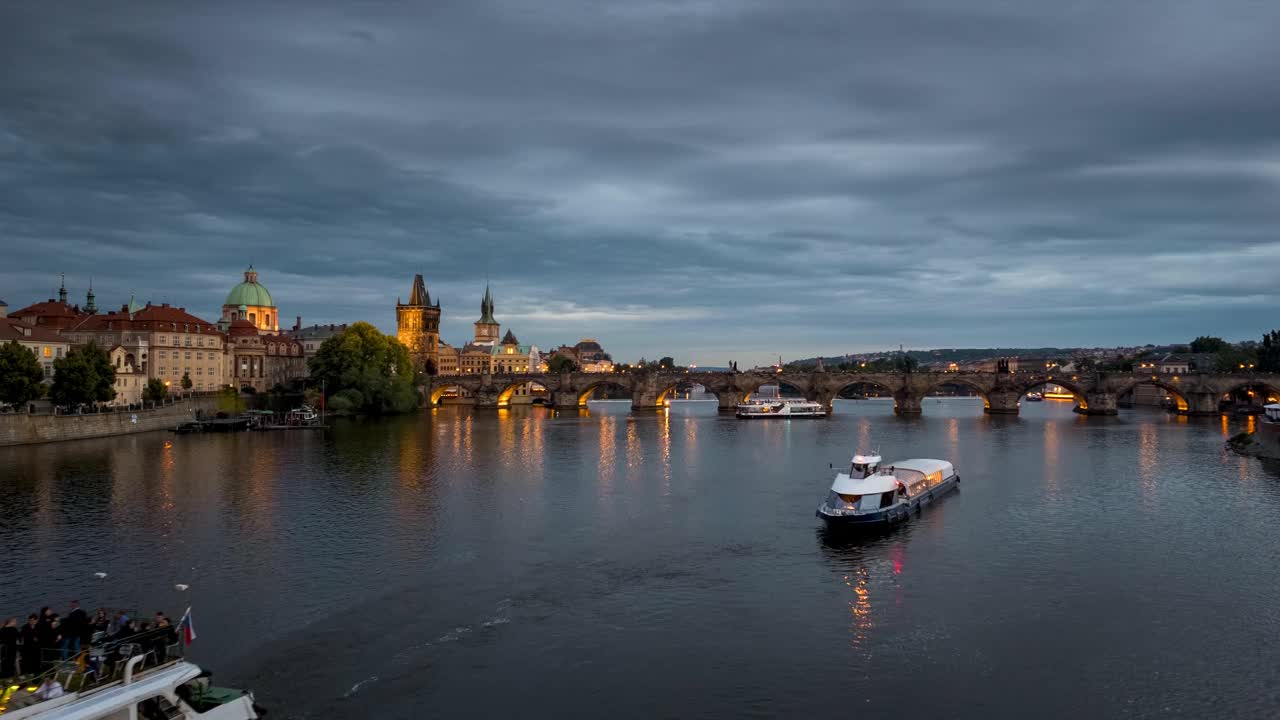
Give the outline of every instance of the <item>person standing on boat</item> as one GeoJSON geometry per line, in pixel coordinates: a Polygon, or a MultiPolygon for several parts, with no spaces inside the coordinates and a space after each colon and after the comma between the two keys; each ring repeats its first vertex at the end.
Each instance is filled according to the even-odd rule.
{"type": "Polygon", "coordinates": [[[22,644],[20,660],[21,664],[20,670],[22,675],[37,675],[40,669],[40,648],[41,636],[37,614],[29,614],[27,624],[22,627],[19,633],[20,640],[22,644]]]}
{"type": "Polygon", "coordinates": [[[7,618],[0,630],[0,680],[7,680],[16,676],[16,670],[19,635],[16,618],[7,618]]]}
{"type": "Polygon", "coordinates": [[[63,637],[63,660],[67,657],[69,651],[70,655],[75,655],[80,652],[82,645],[87,645],[90,632],[89,619],[84,610],[80,608],[78,600],[72,600],[70,604],[70,610],[67,617],[61,626],[63,637]]]}

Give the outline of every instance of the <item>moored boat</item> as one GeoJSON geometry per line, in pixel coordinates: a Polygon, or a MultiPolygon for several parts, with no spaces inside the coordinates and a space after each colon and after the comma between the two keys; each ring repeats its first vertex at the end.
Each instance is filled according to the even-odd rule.
{"type": "Polygon", "coordinates": [[[737,406],[736,415],[740,418],[807,418],[826,417],[827,411],[820,403],[801,399],[781,398],[771,398],[769,399],[752,399],[737,406]]]}
{"type": "Polygon", "coordinates": [[[816,515],[831,524],[870,526],[895,524],[909,519],[912,513],[958,486],[959,478],[950,462],[934,459],[913,459],[898,461],[885,467],[880,456],[858,454],[853,457],[849,472],[837,474],[827,498],[816,511],[816,515]]]}
{"type": "Polygon", "coordinates": [[[1041,402],[1044,400],[1044,396],[1038,392],[1028,392],[1025,397],[1026,400],[1032,402],[1041,402]]]}
{"type": "Polygon", "coordinates": [[[56,663],[48,670],[20,684],[0,688],[0,712],[6,720],[127,720],[135,718],[157,718],[193,720],[254,720],[266,713],[254,703],[252,692],[215,687],[209,683],[211,674],[182,657],[183,642],[171,642],[170,627],[163,631],[152,631],[105,643],[95,643],[76,656],[56,663]]]}

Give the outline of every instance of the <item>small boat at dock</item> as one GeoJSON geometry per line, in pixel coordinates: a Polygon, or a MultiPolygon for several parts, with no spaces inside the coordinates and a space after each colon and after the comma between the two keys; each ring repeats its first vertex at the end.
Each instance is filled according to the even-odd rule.
{"type": "Polygon", "coordinates": [[[817,509],[816,514],[830,525],[883,526],[895,524],[909,519],[914,511],[958,487],[959,478],[950,462],[934,459],[913,459],[898,461],[885,467],[880,456],[858,454],[853,457],[849,471],[837,474],[826,499],[817,509]]]}

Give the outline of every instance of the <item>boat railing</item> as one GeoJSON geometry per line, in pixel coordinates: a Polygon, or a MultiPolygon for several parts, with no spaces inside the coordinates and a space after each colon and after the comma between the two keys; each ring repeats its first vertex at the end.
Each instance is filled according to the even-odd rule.
{"type": "Polygon", "coordinates": [[[23,683],[5,686],[0,693],[0,713],[11,713],[19,709],[39,704],[46,700],[37,696],[38,689],[50,678],[56,681],[65,693],[86,693],[117,683],[123,683],[130,675],[134,677],[184,659],[184,646],[174,626],[164,628],[156,628],[121,638],[95,642],[75,653],[68,653],[56,648],[43,649],[41,656],[43,671],[27,679],[23,683]],[[134,658],[141,658],[137,664],[130,664],[134,658]]]}

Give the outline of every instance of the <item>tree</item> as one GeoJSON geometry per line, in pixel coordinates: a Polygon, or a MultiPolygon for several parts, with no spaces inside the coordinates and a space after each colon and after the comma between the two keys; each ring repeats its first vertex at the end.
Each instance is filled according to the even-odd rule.
{"type": "Polygon", "coordinates": [[[54,380],[49,392],[50,398],[55,404],[70,407],[85,404],[109,401],[115,397],[115,371],[106,352],[92,343],[73,349],[64,357],[54,361],[54,380]]]}
{"type": "Polygon", "coordinates": [[[558,354],[552,356],[547,360],[548,372],[554,374],[559,374],[578,371],[578,367],[577,363],[567,356],[558,354]]]}
{"type": "Polygon", "coordinates": [[[909,373],[914,372],[918,365],[918,360],[913,356],[905,354],[901,354],[893,359],[893,370],[900,372],[909,373]]]}
{"type": "Polygon", "coordinates": [[[1209,336],[1198,336],[1190,344],[1190,351],[1193,353],[1216,353],[1228,347],[1228,343],[1221,338],[1209,336]]]}
{"type": "Polygon", "coordinates": [[[184,391],[188,391],[192,388],[193,384],[188,372],[184,372],[184,373],[180,381],[180,385],[184,391]]]}
{"type": "Polygon", "coordinates": [[[660,369],[672,369],[676,366],[673,358],[669,356],[664,356],[658,360],[658,365],[660,369]]]}
{"type": "Polygon", "coordinates": [[[438,375],[438,368],[434,360],[428,358],[424,364],[424,373],[429,376],[434,376],[438,375]]]}
{"type": "Polygon", "coordinates": [[[42,382],[44,378],[43,371],[34,354],[15,340],[0,346],[0,402],[16,405],[22,405],[41,396],[43,392],[42,382]]]}
{"type": "Polygon", "coordinates": [[[329,399],[342,395],[340,403],[349,406],[352,412],[382,413],[407,412],[417,408],[418,396],[414,389],[416,377],[408,349],[395,338],[385,335],[369,323],[357,322],[325,341],[308,363],[312,384],[323,386],[329,399]]]}
{"type": "Polygon", "coordinates": [[[149,380],[144,388],[142,397],[144,401],[158,404],[164,401],[168,394],[168,388],[163,381],[157,378],[153,378],[149,380]]]}
{"type": "Polygon", "coordinates": [[[239,414],[243,409],[239,393],[232,385],[224,385],[218,390],[217,399],[217,407],[219,412],[230,414],[239,414]]]}
{"type": "Polygon", "coordinates": [[[1257,352],[1257,369],[1264,372],[1280,372],[1280,331],[1274,330],[1264,335],[1257,352]]]}

